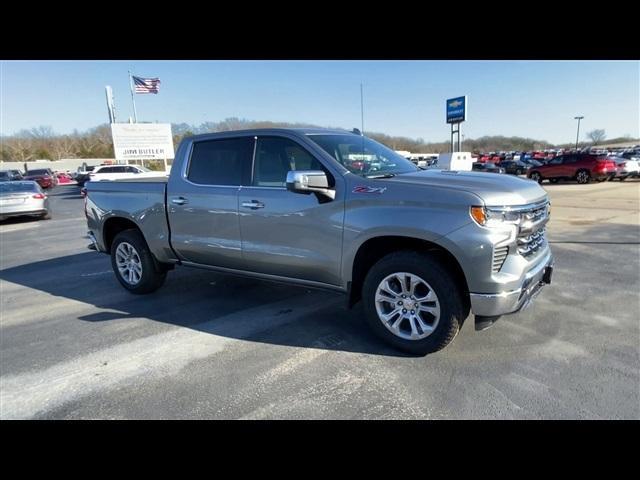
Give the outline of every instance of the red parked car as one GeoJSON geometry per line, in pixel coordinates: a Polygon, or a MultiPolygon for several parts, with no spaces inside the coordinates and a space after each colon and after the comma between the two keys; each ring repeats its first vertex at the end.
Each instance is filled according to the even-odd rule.
{"type": "Polygon", "coordinates": [[[39,169],[28,170],[22,179],[26,180],[30,180],[35,181],[39,184],[41,188],[45,189],[52,188],[58,184],[57,178],[49,168],[39,169]]]}
{"type": "Polygon", "coordinates": [[[527,177],[540,183],[547,178],[550,182],[554,183],[561,179],[574,179],[581,184],[585,184],[592,180],[603,181],[615,177],[616,173],[616,163],[610,159],[603,155],[583,154],[567,154],[556,157],[546,164],[530,169],[527,177]]]}
{"type": "Polygon", "coordinates": [[[57,172],[56,175],[58,182],[58,184],[71,184],[76,182],[67,174],[63,172],[57,172]]]}

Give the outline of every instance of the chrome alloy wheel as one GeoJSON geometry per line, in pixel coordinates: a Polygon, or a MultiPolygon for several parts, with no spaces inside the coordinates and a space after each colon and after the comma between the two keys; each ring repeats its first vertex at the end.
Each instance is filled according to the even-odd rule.
{"type": "Polygon", "coordinates": [[[129,243],[123,242],[118,245],[116,252],[116,264],[120,275],[124,281],[131,285],[135,285],[140,282],[142,275],[142,268],[140,256],[134,247],[129,243]]]}
{"type": "Polygon", "coordinates": [[[588,182],[589,178],[589,174],[585,171],[580,171],[577,175],[577,182],[581,184],[584,184],[588,182]]]}
{"type": "Polygon", "coordinates": [[[388,276],[381,281],[376,290],[375,303],[377,313],[380,320],[388,330],[398,337],[409,340],[420,340],[430,335],[437,327],[440,317],[440,305],[437,295],[428,283],[418,276],[407,272],[398,272],[388,276]]]}

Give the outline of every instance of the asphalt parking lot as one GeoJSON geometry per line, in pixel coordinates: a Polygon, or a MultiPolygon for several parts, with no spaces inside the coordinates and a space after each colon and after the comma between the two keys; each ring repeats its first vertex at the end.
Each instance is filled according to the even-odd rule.
{"type": "Polygon", "coordinates": [[[133,296],[120,287],[111,271],[109,258],[86,249],[83,203],[77,186],[58,187],[51,195],[54,219],[45,221],[19,219],[0,222],[0,417],[4,419],[238,418],[251,419],[639,419],[640,414],[640,180],[619,183],[542,185],[551,193],[552,211],[548,232],[556,262],[553,281],[530,308],[519,315],[502,317],[490,330],[475,333],[471,316],[454,342],[441,352],[423,357],[411,357],[392,350],[370,334],[359,310],[347,311],[340,295],[180,268],[170,273],[165,286],[150,296],[133,296]]]}

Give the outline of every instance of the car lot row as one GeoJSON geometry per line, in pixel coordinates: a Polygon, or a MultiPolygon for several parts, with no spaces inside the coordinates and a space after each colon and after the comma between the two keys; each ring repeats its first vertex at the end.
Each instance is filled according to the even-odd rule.
{"type": "Polygon", "coordinates": [[[475,162],[472,170],[496,173],[503,173],[519,175],[525,175],[529,178],[541,183],[545,180],[555,183],[560,180],[574,180],[582,184],[594,181],[618,180],[623,181],[629,178],[640,178],[640,157],[633,157],[627,158],[610,156],[601,154],[583,153],[571,153],[573,154],[560,155],[548,160],[541,162],[534,160],[505,160],[498,163],[486,162],[475,162]]]}

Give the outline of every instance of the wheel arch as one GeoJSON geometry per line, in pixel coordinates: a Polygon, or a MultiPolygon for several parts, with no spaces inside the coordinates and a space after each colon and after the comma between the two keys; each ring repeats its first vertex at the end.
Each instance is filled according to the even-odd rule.
{"type": "Polygon", "coordinates": [[[370,268],[379,260],[388,254],[399,251],[411,251],[427,253],[433,256],[451,272],[457,284],[461,286],[461,293],[465,301],[469,302],[469,292],[466,277],[458,259],[446,248],[435,242],[413,237],[384,235],[367,239],[358,248],[351,266],[351,278],[348,289],[348,306],[352,308],[361,298],[361,292],[364,280],[370,268]]]}
{"type": "Polygon", "coordinates": [[[114,216],[105,220],[102,230],[103,230],[103,243],[107,252],[111,252],[111,247],[114,239],[120,232],[131,229],[138,230],[142,235],[142,230],[135,222],[128,218],[116,216],[114,216]]]}

